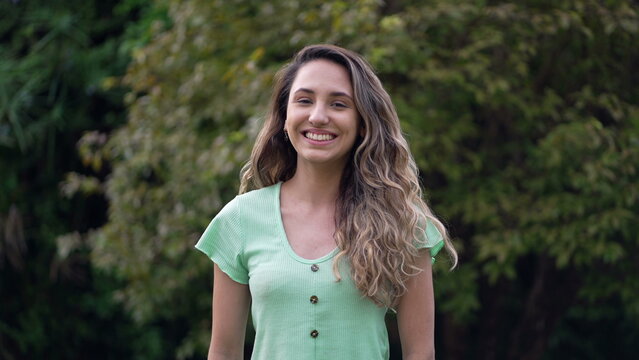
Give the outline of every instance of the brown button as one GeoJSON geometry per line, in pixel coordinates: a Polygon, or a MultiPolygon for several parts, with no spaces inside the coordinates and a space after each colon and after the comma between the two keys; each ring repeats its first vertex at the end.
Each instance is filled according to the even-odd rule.
{"type": "Polygon", "coordinates": [[[311,330],[310,336],[314,338],[316,338],[319,334],[317,330],[313,330],[312,332],[311,330]]]}
{"type": "Polygon", "coordinates": [[[313,264],[312,266],[311,264],[311,269],[313,272],[317,272],[319,270],[319,266],[317,264],[313,264]]]}
{"type": "Polygon", "coordinates": [[[314,295],[310,297],[310,301],[312,304],[316,304],[318,301],[318,297],[314,295]]]}

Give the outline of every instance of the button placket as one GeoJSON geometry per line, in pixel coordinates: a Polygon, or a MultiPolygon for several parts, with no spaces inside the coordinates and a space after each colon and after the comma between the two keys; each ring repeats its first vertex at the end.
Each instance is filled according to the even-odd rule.
{"type": "MultiPolygon", "coordinates": [[[[315,306],[319,300],[316,295],[311,295],[309,299],[310,303],[312,307],[311,311],[313,315],[312,323],[313,321],[313,329],[310,333],[311,338],[314,339],[318,337],[319,333],[317,329],[317,309],[315,306]]],[[[317,289],[318,278],[317,275],[313,275],[311,280],[313,284],[312,293],[310,294],[316,293],[317,289]]],[[[316,264],[312,264],[310,268],[313,273],[317,273],[320,267],[316,264]]]]}

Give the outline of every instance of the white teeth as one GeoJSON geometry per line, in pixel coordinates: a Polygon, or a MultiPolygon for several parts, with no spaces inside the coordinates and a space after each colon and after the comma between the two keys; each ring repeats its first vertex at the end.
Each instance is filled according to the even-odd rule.
{"type": "Polygon", "coordinates": [[[326,141],[331,140],[336,136],[329,134],[318,134],[310,132],[306,132],[305,135],[307,138],[318,141],[326,141]]]}

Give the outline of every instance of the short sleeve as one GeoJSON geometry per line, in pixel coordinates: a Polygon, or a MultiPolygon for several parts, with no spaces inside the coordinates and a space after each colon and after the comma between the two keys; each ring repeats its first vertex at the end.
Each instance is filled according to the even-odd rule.
{"type": "Polygon", "coordinates": [[[425,242],[421,242],[418,246],[418,248],[428,248],[433,262],[435,261],[435,257],[444,246],[443,236],[442,235],[432,221],[428,218],[425,233],[426,237],[425,242]]]}
{"type": "Polygon", "coordinates": [[[225,273],[232,279],[237,282],[243,284],[248,284],[248,272],[243,260],[243,255],[244,241],[241,231],[240,216],[236,197],[236,199],[227,204],[210,223],[198,241],[195,247],[206,255],[225,273]]]}

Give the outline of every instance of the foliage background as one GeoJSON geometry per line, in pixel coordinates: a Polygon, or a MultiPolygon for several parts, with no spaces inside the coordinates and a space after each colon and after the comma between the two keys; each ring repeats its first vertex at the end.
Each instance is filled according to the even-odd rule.
{"type": "MultiPolygon", "coordinates": [[[[52,356],[81,358],[95,348],[99,357],[164,358],[204,358],[209,341],[211,264],[192,247],[212,216],[237,193],[239,168],[247,158],[267,101],[273,73],[303,45],[320,42],[336,43],[362,53],[373,64],[392,96],[419,167],[430,204],[449,226],[461,255],[461,268],[448,273],[445,259],[436,263],[437,337],[438,356],[446,359],[488,359],[629,358],[639,350],[639,174],[639,46],[639,7],[635,1],[544,0],[520,2],[467,0],[397,1],[249,1],[159,0],[152,3],[132,0],[120,2],[67,2],[64,6],[40,1],[1,2],[10,16],[2,19],[0,77],[0,158],[2,169],[0,260],[2,303],[0,326],[0,355],[6,358],[52,356]]],[[[397,343],[393,319],[389,318],[392,342],[397,343]]]]}

